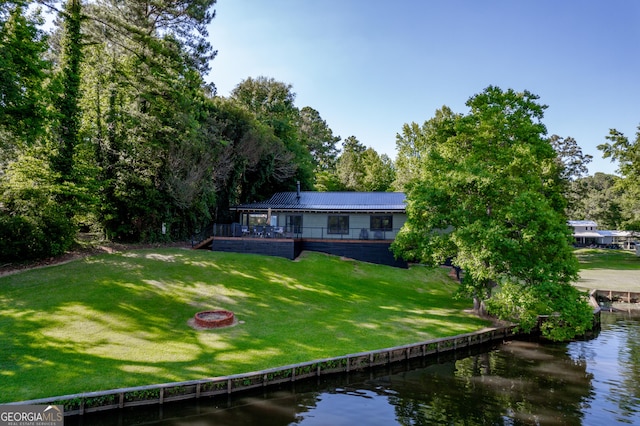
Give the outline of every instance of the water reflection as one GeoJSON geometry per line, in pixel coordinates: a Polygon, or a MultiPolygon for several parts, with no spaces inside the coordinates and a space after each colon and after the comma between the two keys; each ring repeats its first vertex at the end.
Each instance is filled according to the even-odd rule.
{"type": "Polygon", "coordinates": [[[575,342],[568,345],[569,356],[585,363],[587,371],[594,377],[591,383],[593,398],[587,402],[583,408],[585,415],[590,421],[610,424],[614,422],[621,424],[640,424],[640,316],[635,316],[620,314],[611,314],[602,316],[603,322],[602,331],[597,338],[586,342],[575,342]]]}
{"type": "Polygon", "coordinates": [[[463,357],[414,362],[372,371],[297,383],[282,389],[225,398],[204,399],[185,403],[125,410],[110,414],[105,413],[67,419],[66,425],[131,425],[142,424],[169,425],[259,425],[276,426],[297,424],[306,425],[432,425],[436,424],[495,425],[523,425],[640,424],[640,318],[627,315],[604,314],[601,332],[593,339],[565,344],[539,344],[535,342],[515,341],[463,357]]]}

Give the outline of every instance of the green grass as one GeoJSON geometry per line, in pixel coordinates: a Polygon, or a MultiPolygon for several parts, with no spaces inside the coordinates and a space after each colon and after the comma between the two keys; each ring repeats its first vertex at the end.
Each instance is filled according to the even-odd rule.
{"type": "Polygon", "coordinates": [[[593,269],[628,270],[640,270],[640,257],[636,256],[634,251],[605,249],[577,249],[575,253],[580,263],[580,270],[593,269]]]}
{"type": "Polygon", "coordinates": [[[602,290],[610,290],[640,292],[640,257],[636,256],[634,252],[622,250],[600,249],[577,249],[575,253],[580,263],[580,278],[576,286],[587,291],[595,289],[602,290]]]}
{"type": "Polygon", "coordinates": [[[415,267],[407,270],[350,261],[315,253],[305,255],[297,261],[271,257],[173,249],[155,249],[96,256],[58,266],[24,272],[0,278],[0,402],[14,401],[107,389],[195,379],[239,373],[416,342],[478,330],[488,325],[485,321],[464,312],[471,303],[451,298],[458,285],[447,277],[446,270],[415,267]],[[197,311],[228,308],[234,312],[240,323],[231,328],[201,331],[189,327],[188,322],[197,311]]]}

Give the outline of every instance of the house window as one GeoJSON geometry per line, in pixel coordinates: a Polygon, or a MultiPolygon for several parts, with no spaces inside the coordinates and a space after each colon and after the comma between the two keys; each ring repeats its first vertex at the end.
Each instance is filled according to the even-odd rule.
{"type": "Polygon", "coordinates": [[[370,229],[374,231],[391,231],[393,227],[393,215],[371,215],[370,218],[370,229]]]}
{"type": "Polygon", "coordinates": [[[267,225],[267,214],[259,213],[252,213],[248,214],[248,222],[247,224],[252,227],[257,226],[262,226],[267,225]]]}
{"type": "Polygon", "coordinates": [[[328,216],[328,223],[327,230],[328,234],[349,234],[349,216],[328,216]]]}

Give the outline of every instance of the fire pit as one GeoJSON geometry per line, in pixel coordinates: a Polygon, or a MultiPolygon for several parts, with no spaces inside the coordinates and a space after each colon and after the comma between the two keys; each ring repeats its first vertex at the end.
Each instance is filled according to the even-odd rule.
{"type": "Polygon", "coordinates": [[[206,328],[216,328],[229,326],[233,325],[235,318],[233,312],[225,310],[215,310],[213,311],[204,311],[196,313],[194,320],[195,324],[199,327],[206,328]]]}

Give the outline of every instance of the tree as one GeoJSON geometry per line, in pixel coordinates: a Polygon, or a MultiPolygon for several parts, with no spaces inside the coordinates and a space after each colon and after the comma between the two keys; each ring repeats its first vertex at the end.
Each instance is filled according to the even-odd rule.
{"type": "Polygon", "coordinates": [[[61,68],[58,82],[60,86],[54,104],[57,113],[56,140],[56,149],[52,157],[52,169],[60,175],[59,182],[69,182],[73,180],[73,166],[75,149],[79,142],[79,132],[81,116],[79,101],[81,95],[80,90],[82,51],[82,45],[81,22],[83,18],[81,13],[82,7],[80,0],[68,0],[63,13],[64,19],[64,32],[62,42],[61,68]]]}
{"type": "Polygon", "coordinates": [[[301,143],[306,146],[313,158],[316,173],[321,171],[334,170],[335,164],[338,153],[336,145],[341,139],[339,136],[334,136],[332,131],[321,117],[318,111],[308,106],[300,109],[298,128],[299,130],[301,143]]]}
{"type": "Polygon", "coordinates": [[[232,92],[231,98],[254,114],[258,121],[272,129],[274,136],[279,140],[280,144],[274,142],[274,154],[263,158],[263,167],[264,171],[283,169],[280,163],[284,161],[288,162],[295,167],[294,173],[288,176],[282,175],[268,179],[269,191],[265,191],[265,195],[269,192],[276,192],[280,190],[289,190],[295,188],[296,181],[300,181],[303,188],[309,188],[313,186],[313,176],[314,164],[312,155],[309,149],[301,139],[298,129],[299,117],[299,112],[294,104],[295,96],[290,85],[262,76],[255,79],[249,77],[236,86],[232,92]],[[282,144],[284,152],[278,145],[282,144]]]}
{"type": "Polygon", "coordinates": [[[586,175],[588,172],[587,164],[591,161],[593,157],[587,154],[583,154],[581,149],[572,137],[563,138],[557,135],[552,135],[549,139],[549,141],[556,152],[558,165],[560,169],[560,180],[559,184],[564,187],[564,193],[568,206],[568,211],[573,208],[573,204],[580,201],[586,194],[582,192],[578,192],[582,187],[578,185],[572,185],[576,180],[586,175]]]}
{"type": "Polygon", "coordinates": [[[255,115],[234,99],[215,98],[211,116],[212,137],[221,141],[215,155],[214,166],[214,176],[217,193],[217,217],[223,220],[232,220],[228,206],[239,203],[255,201],[271,194],[271,185],[275,182],[284,182],[294,175],[296,168],[292,154],[287,151],[282,143],[273,133],[271,128],[257,120],[255,115]]]}
{"type": "Polygon", "coordinates": [[[587,175],[588,171],[587,164],[591,162],[593,158],[591,155],[583,154],[581,149],[574,138],[570,137],[564,138],[554,134],[548,139],[557,154],[558,160],[561,170],[560,175],[561,179],[570,182],[587,175]]]}
{"type": "MultiPolygon", "coordinates": [[[[407,185],[407,221],[392,246],[395,253],[408,259],[436,265],[448,260],[465,271],[460,293],[474,297],[474,306],[481,314],[486,310],[502,319],[517,321],[525,331],[535,327],[537,315],[551,315],[543,330],[545,336],[555,339],[565,339],[584,332],[591,326],[592,313],[585,299],[571,284],[577,277],[577,262],[571,250],[571,234],[566,224],[565,207],[560,180],[562,171],[553,148],[545,137],[546,129],[541,120],[546,107],[537,103],[538,97],[529,92],[505,91],[491,86],[467,101],[470,112],[450,119],[430,121],[427,132],[419,134],[425,145],[420,154],[420,174],[407,185]]],[[[449,116],[443,109],[437,117],[449,116]]]]}
{"type": "Polygon", "coordinates": [[[109,237],[130,240],[150,240],[185,237],[211,219],[215,206],[212,166],[217,140],[211,138],[209,114],[211,103],[206,94],[215,90],[204,84],[202,74],[208,70],[208,63],[216,54],[206,39],[206,28],[215,15],[209,10],[216,0],[129,2],[108,0],[93,3],[87,12],[89,18],[85,29],[92,42],[87,49],[86,76],[84,80],[86,116],[83,126],[94,145],[95,157],[101,172],[102,189],[99,218],[109,237]],[[167,235],[160,235],[163,223],[170,229],[167,235]]]}
{"type": "Polygon", "coordinates": [[[23,9],[24,1],[0,4],[0,88],[0,259],[7,261],[22,260],[61,254],[74,242],[75,230],[68,216],[67,206],[59,202],[59,196],[69,192],[68,184],[58,182],[59,174],[50,170],[50,153],[46,148],[45,139],[49,116],[47,112],[48,99],[45,83],[50,76],[51,63],[44,58],[47,47],[46,37],[38,28],[42,21],[38,14],[26,15],[23,9]]]}
{"type": "Polygon", "coordinates": [[[336,174],[344,189],[350,191],[363,191],[364,171],[362,161],[362,155],[366,150],[366,146],[359,142],[355,136],[350,136],[344,140],[342,152],[337,161],[336,170],[336,174]]]}
{"type": "Polygon", "coordinates": [[[624,191],[623,201],[621,203],[625,218],[622,225],[625,229],[632,230],[640,230],[640,125],[637,130],[635,141],[631,141],[624,134],[612,128],[607,138],[610,142],[597,146],[603,153],[603,158],[609,158],[618,162],[619,165],[618,170],[623,178],[620,182],[620,186],[624,191]]]}
{"type": "Polygon", "coordinates": [[[372,148],[368,148],[362,155],[362,165],[364,174],[362,183],[364,191],[380,191],[384,192],[390,190],[395,179],[395,170],[392,160],[385,154],[380,155],[372,148]]]}
{"type": "Polygon", "coordinates": [[[38,27],[42,20],[39,14],[27,16],[20,5],[3,4],[0,25],[0,168],[16,156],[18,152],[41,138],[44,134],[46,115],[46,100],[44,84],[51,65],[44,57],[47,47],[47,40],[44,33],[38,27]]]}
{"type": "Polygon", "coordinates": [[[622,179],[615,175],[607,174],[598,172],[592,176],[588,176],[577,179],[571,183],[573,189],[569,192],[572,194],[580,194],[580,196],[575,198],[573,202],[569,204],[568,213],[568,217],[573,220],[592,220],[597,222],[600,229],[623,229],[624,219],[622,208],[624,201],[624,192],[620,182],[622,179]]]}
{"type": "Polygon", "coordinates": [[[334,186],[335,190],[362,191],[387,191],[391,190],[392,184],[395,179],[395,170],[394,165],[390,158],[386,155],[379,155],[372,147],[367,147],[358,141],[354,136],[350,136],[343,143],[343,151],[337,161],[335,173],[336,180],[325,180],[325,182],[335,182],[334,186]]]}
{"type": "Polygon", "coordinates": [[[437,136],[435,133],[441,131],[448,132],[451,137],[452,127],[446,123],[451,123],[459,118],[459,114],[454,114],[450,108],[444,106],[436,111],[435,115],[432,119],[428,120],[421,126],[414,122],[403,125],[402,133],[396,135],[396,150],[397,152],[395,164],[396,172],[396,179],[393,185],[396,191],[403,191],[406,184],[419,177],[421,168],[421,159],[428,154],[429,145],[428,143],[429,139],[437,136]]]}

